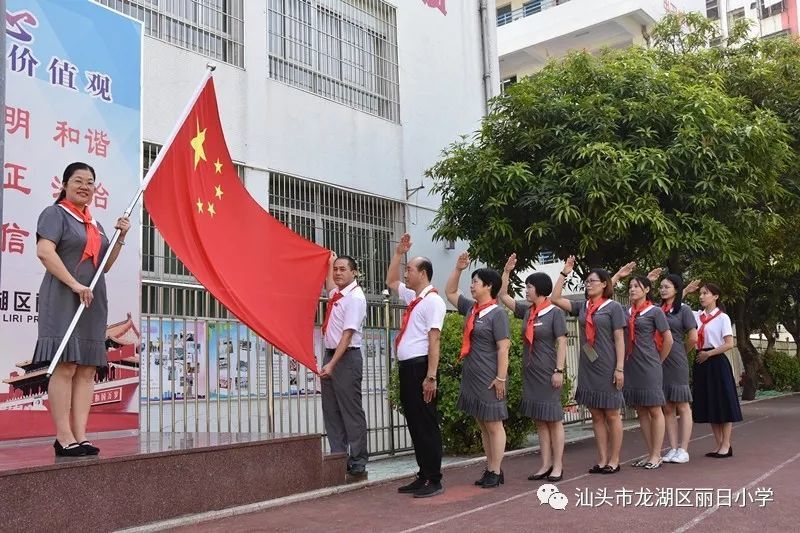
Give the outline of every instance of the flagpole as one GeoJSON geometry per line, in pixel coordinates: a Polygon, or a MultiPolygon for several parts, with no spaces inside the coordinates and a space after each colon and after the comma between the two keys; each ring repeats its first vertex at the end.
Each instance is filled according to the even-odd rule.
{"type": "MultiPolygon", "coordinates": [[[[152,176],[160,165],[164,157],[197,100],[199,96],[217,66],[210,62],[206,65],[207,69],[190,100],[177,121],[165,144],[159,152],[155,160],[149,168],[137,191],[123,214],[124,217],[129,217],[138,203],[152,176]]],[[[47,372],[48,378],[52,375],[62,356],[68,342],[86,306],[81,302],[49,365],[47,372]]],[[[116,229],[111,239],[108,247],[89,286],[89,290],[93,291],[108,261],[111,251],[119,239],[120,230],[116,229]]]]}

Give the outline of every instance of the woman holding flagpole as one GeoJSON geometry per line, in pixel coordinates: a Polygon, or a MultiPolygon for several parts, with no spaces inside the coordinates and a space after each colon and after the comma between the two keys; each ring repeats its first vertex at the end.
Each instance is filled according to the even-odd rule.
{"type": "MultiPolygon", "coordinates": [[[[85,438],[97,369],[107,366],[106,346],[107,302],[105,278],[101,275],[93,291],[89,287],[101,260],[108,249],[109,240],[102,226],[92,216],[89,209],[95,190],[95,170],[86,163],[75,162],[67,166],[62,177],[62,189],[54,204],[40,214],[37,226],[37,254],[46,270],[39,292],[38,338],[32,362],[47,365],[52,359],[81,303],[87,306],[66,345],[63,355],[50,378],[48,389],[49,409],[57,431],[54,446],[56,456],[96,455],[100,450],[85,438]]],[[[120,232],[120,237],[111,251],[103,272],[108,272],[119,254],[131,224],[127,217],[120,217],[115,226],[120,232]]]]}
{"type": "Polygon", "coordinates": [[[564,313],[553,304],[549,297],[552,291],[553,283],[548,275],[541,272],[533,273],[526,278],[526,301],[515,301],[508,293],[509,278],[516,265],[516,254],[512,254],[508,259],[503,272],[500,299],[523,323],[523,385],[521,411],[534,420],[539,438],[542,463],[538,471],[528,477],[529,480],[561,481],[563,477],[563,458],[564,444],[563,411],[561,396],[565,367],[567,343],[567,328],[564,313]]]}
{"type": "Polygon", "coordinates": [[[570,255],[555,285],[551,300],[558,307],[579,318],[581,352],[575,400],[590,410],[598,455],[598,462],[588,470],[593,474],[613,474],[620,471],[620,454],[623,436],[622,421],[620,411],[623,401],[625,341],[624,336],[625,318],[622,306],[613,299],[612,276],[604,269],[591,269],[585,281],[587,299],[574,301],[562,297],[563,285],[574,268],[575,258],[570,255]]]}
{"type": "Polygon", "coordinates": [[[465,251],[459,257],[445,287],[447,299],[466,318],[460,357],[463,365],[458,408],[474,417],[480,426],[483,445],[487,460],[487,468],[476,484],[485,488],[495,488],[505,482],[501,466],[506,444],[506,437],[503,421],[508,418],[506,399],[506,384],[508,368],[509,338],[509,320],[507,315],[497,304],[497,297],[501,287],[501,277],[499,273],[487,268],[479,268],[472,273],[470,286],[471,298],[465,297],[458,289],[461,273],[468,267],[471,258],[465,251]]]}

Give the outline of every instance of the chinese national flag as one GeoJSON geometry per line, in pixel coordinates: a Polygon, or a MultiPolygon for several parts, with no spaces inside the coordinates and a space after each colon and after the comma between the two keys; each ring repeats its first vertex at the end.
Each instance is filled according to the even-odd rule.
{"type": "Polygon", "coordinates": [[[219,118],[213,80],[210,75],[171,143],[163,148],[163,158],[145,185],[144,200],[148,212],[167,243],[202,285],[245,324],[273,345],[316,373],[317,366],[313,343],[314,324],[320,291],[327,271],[330,252],[292,232],[258,205],[240,181],[229,154],[219,118]]]}

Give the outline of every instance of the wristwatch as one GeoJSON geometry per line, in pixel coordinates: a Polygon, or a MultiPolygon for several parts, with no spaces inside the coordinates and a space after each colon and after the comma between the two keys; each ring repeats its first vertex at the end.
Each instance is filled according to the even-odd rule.
{"type": "Polygon", "coordinates": [[[562,374],[564,373],[563,369],[556,368],[555,370],[554,368],[554,373],[562,374]]]}
{"type": "Polygon", "coordinates": [[[425,379],[430,382],[436,382],[437,380],[438,379],[434,376],[427,376],[425,379]]]}

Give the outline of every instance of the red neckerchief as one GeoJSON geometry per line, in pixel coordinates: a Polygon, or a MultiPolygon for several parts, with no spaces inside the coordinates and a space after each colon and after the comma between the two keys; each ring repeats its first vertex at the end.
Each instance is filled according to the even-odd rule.
{"type": "Polygon", "coordinates": [[[437,289],[433,288],[423,296],[417,296],[411,301],[403,312],[400,330],[395,340],[395,349],[399,348],[399,343],[405,332],[409,322],[411,313],[416,306],[428,295],[432,293],[438,293],[437,289]]]}
{"type": "Polygon", "coordinates": [[[79,264],[87,259],[91,259],[95,269],[98,265],[101,245],[101,239],[99,230],[92,218],[88,206],[84,206],[83,210],[79,209],[75,204],[65,199],[58,203],[83,222],[86,232],[87,241],[80,260],[79,264]]]}
{"type": "Polygon", "coordinates": [[[474,323],[476,318],[481,311],[496,304],[498,300],[494,299],[482,305],[478,305],[476,302],[470,314],[467,318],[463,335],[462,344],[459,359],[463,359],[469,354],[471,347],[471,337],[474,327],[474,323]]]}
{"type": "Polygon", "coordinates": [[[722,314],[722,310],[716,308],[716,312],[712,315],[707,315],[704,311],[698,316],[701,322],[701,326],[698,330],[697,337],[697,349],[701,351],[704,347],[704,331],[707,323],[713,320],[722,314]]]}

